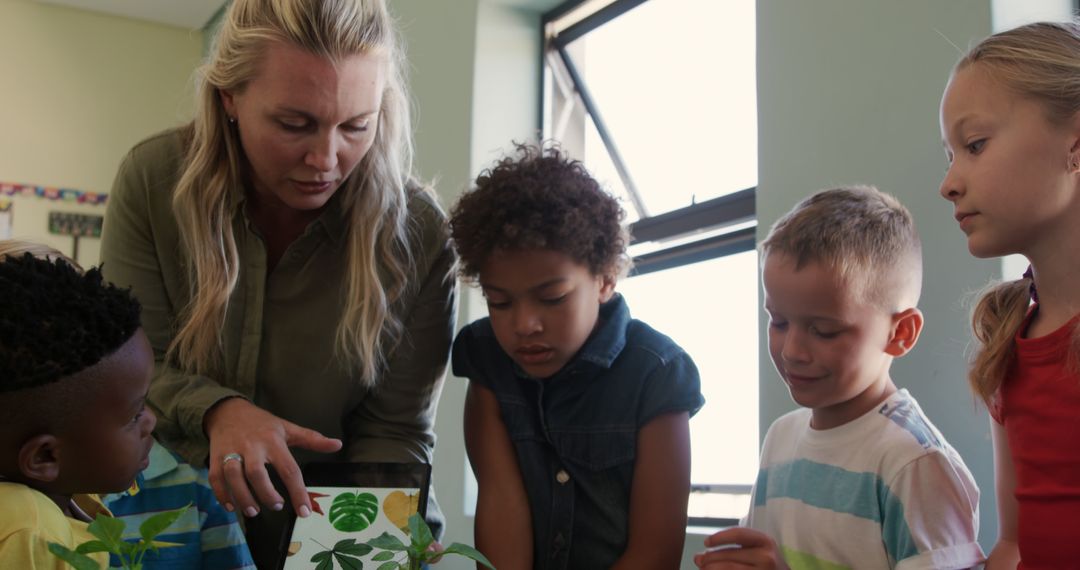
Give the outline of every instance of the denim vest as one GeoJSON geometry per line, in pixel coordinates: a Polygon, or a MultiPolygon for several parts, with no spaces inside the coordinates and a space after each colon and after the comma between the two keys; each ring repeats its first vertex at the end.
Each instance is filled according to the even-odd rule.
{"type": "Polygon", "coordinates": [[[598,569],[611,567],[626,549],[631,489],[638,431],[650,420],[665,413],[684,412],[695,413],[704,403],[697,369],[690,357],[673,341],[642,322],[631,319],[627,305],[620,294],[601,306],[597,327],[577,355],[555,375],[544,380],[526,375],[498,345],[488,317],[465,327],[455,340],[452,359],[454,375],[465,377],[493,391],[516,452],[530,506],[534,539],[534,566],[535,570],[598,569]]]}

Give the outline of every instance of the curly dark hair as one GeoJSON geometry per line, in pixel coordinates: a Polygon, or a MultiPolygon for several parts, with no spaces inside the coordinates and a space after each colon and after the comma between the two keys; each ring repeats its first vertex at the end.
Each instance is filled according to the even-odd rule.
{"type": "Polygon", "coordinates": [[[63,260],[45,260],[27,253],[20,257],[6,257],[0,264],[0,350],[0,393],[19,391],[52,383],[77,373],[96,364],[126,343],[140,327],[140,305],[129,292],[104,281],[98,268],[84,273],[63,260]]]}
{"type": "Polygon", "coordinates": [[[451,210],[450,226],[451,237],[460,257],[460,274],[467,279],[474,279],[495,249],[511,250],[547,249],[560,252],[587,267],[595,275],[620,276],[630,265],[626,253],[629,237],[621,223],[626,215],[616,199],[602,189],[581,162],[569,158],[555,146],[518,144],[516,153],[506,157],[479,175],[472,190],[465,193],[451,210]]]}

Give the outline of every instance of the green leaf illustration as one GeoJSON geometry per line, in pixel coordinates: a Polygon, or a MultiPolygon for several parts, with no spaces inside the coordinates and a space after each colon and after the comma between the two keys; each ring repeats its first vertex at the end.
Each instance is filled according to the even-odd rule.
{"type": "Polygon", "coordinates": [[[334,498],[328,516],[333,527],[342,532],[359,532],[368,527],[375,519],[378,513],[378,499],[372,493],[357,493],[345,492],[334,498]]]}
{"type": "Polygon", "coordinates": [[[334,552],[334,557],[343,570],[362,570],[363,565],[359,558],[334,552]]]}
{"type": "Polygon", "coordinates": [[[366,555],[372,551],[373,547],[363,543],[356,543],[355,539],[347,539],[339,541],[333,548],[334,553],[342,553],[358,557],[366,555]]]}

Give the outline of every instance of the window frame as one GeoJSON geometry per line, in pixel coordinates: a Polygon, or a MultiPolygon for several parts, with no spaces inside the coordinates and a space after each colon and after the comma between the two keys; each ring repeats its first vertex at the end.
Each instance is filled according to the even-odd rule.
{"type": "MultiPolygon", "coordinates": [[[[577,98],[563,105],[559,122],[569,121],[569,110],[580,104],[584,118],[591,119],[614,167],[640,219],[629,225],[632,246],[649,242],[670,243],[652,251],[634,256],[631,277],[685,266],[756,249],[756,186],[655,215],[650,214],[586,83],[568,50],[570,44],[627,12],[651,0],[612,0],[557,32],[553,32],[556,23],[578,9],[603,0],[567,0],[542,15],[540,24],[542,37],[541,64],[540,125],[549,126],[548,112],[556,106],[547,104],[547,95],[550,88],[552,97],[577,98]]],[[[744,495],[750,493],[753,485],[711,484],[691,484],[691,492],[727,495],[744,495]]],[[[711,517],[688,517],[689,526],[718,527],[738,525],[738,519],[711,517]]]]}

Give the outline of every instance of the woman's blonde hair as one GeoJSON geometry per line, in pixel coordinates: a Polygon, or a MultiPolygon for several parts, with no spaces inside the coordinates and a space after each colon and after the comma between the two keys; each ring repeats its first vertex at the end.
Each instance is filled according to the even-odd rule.
{"type": "MultiPolygon", "coordinates": [[[[1066,125],[1080,112],[1080,26],[1076,22],[1056,23],[1042,22],[1019,27],[990,36],[971,49],[957,65],[955,72],[967,67],[976,66],[1018,96],[1034,101],[1042,106],[1047,118],[1052,124],[1066,125]]],[[[992,410],[997,407],[1000,388],[1015,356],[1014,339],[1029,309],[1031,279],[1024,278],[990,285],[982,294],[973,311],[972,321],[974,336],[978,344],[972,360],[968,379],[974,391],[992,410]]],[[[1075,366],[1080,352],[1080,326],[1073,331],[1070,365],[1075,366]]]]}
{"type": "Polygon", "coordinates": [[[239,207],[236,194],[242,191],[245,160],[238,133],[230,124],[219,94],[222,90],[241,91],[254,78],[268,43],[285,42],[334,61],[356,54],[377,52],[385,61],[387,76],[373,145],[338,191],[348,220],[346,282],[342,292],[345,298],[336,336],[337,352],[360,370],[363,384],[372,386],[384,361],[384,351],[400,338],[402,324],[390,311],[391,304],[400,297],[415,264],[409,253],[410,232],[406,206],[411,183],[413,153],[409,100],[403,72],[403,50],[393,21],[383,0],[235,0],[226,12],[209,60],[199,69],[196,113],[190,135],[192,140],[172,202],[190,265],[191,304],[182,311],[181,322],[169,350],[169,357],[186,369],[205,374],[220,362],[222,330],[229,298],[236,286],[241,265],[231,225],[239,207]]]}

